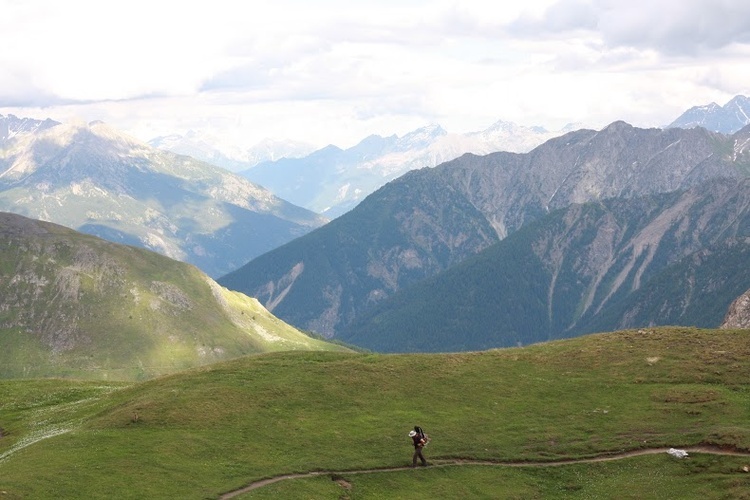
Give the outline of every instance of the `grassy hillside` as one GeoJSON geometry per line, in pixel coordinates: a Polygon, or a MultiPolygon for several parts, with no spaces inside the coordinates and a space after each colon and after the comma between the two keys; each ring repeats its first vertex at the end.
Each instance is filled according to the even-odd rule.
{"type": "Polygon", "coordinates": [[[0,378],[64,377],[121,380],[143,379],[253,353],[295,349],[312,350],[341,348],[312,338],[274,317],[256,300],[222,288],[197,268],[143,249],[115,244],[56,225],[0,212],[0,378]]]}
{"type": "Polygon", "coordinates": [[[288,352],[252,356],[128,386],[65,381],[0,381],[0,488],[5,498],[213,498],[259,479],[295,472],[338,471],[338,475],[286,481],[246,494],[246,498],[585,498],[614,498],[610,493],[632,492],[631,498],[665,498],[657,493],[679,491],[680,498],[743,498],[750,476],[740,471],[749,458],[696,456],[680,462],[663,453],[616,462],[537,469],[503,468],[488,466],[449,466],[368,474],[349,474],[344,471],[406,466],[412,453],[406,433],[418,423],[434,437],[425,454],[436,465],[463,458],[491,461],[545,462],[647,448],[712,444],[750,450],[750,331],[663,328],[596,335],[521,348],[454,354],[391,355],[318,352],[288,352]]]}

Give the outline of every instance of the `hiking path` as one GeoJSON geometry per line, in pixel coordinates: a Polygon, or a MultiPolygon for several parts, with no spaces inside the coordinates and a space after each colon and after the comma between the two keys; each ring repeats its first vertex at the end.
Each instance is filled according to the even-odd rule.
{"type": "MultiPolygon", "coordinates": [[[[535,462],[529,461],[496,461],[465,459],[435,460],[429,462],[428,468],[470,465],[478,465],[502,467],[549,467],[619,460],[639,456],[667,453],[671,448],[650,448],[626,451],[618,453],[611,453],[582,458],[535,462]]],[[[344,480],[343,476],[371,473],[394,472],[398,471],[413,470],[411,466],[354,470],[338,471],[315,471],[304,473],[286,474],[259,480],[238,489],[224,493],[218,498],[225,500],[280,481],[328,475],[345,487],[349,484],[344,480]]],[[[678,449],[691,453],[698,453],[728,456],[744,456],[750,458],[750,452],[741,451],[714,446],[693,446],[678,449]]]]}

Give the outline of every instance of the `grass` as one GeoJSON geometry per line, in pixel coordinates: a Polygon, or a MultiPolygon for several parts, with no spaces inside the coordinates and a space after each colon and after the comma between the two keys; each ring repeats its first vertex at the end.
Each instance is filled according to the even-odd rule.
{"type": "Polygon", "coordinates": [[[0,464],[23,449],[40,441],[69,432],[78,427],[95,413],[106,407],[106,396],[123,387],[123,384],[94,382],[77,382],[53,380],[24,380],[22,381],[0,381],[0,464]]]}
{"type": "MultiPolygon", "coordinates": [[[[34,408],[47,408],[53,422],[70,430],[12,452],[0,461],[0,498],[211,498],[265,477],[321,470],[341,471],[405,466],[412,459],[406,432],[418,423],[434,438],[426,452],[428,460],[470,459],[540,462],[652,447],[684,447],[702,442],[750,450],[750,332],[664,328],[590,336],[522,348],[458,354],[396,355],[321,352],[291,352],[256,355],[145,382],[117,387],[67,381],[28,382],[7,381],[0,384],[0,427],[9,431],[0,440],[0,456],[30,434],[45,420],[34,408]],[[45,403],[46,394],[58,395],[45,403]]],[[[698,456],[678,462],[664,454],[615,462],[536,469],[466,466],[347,476],[351,491],[324,477],[284,481],[256,491],[246,497],[326,498],[439,497],[500,498],[612,498],[606,494],[637,483],[640,493],[668,491],[670,485],[703,493],[702,498],[735,498],[750,478],[736,471],[748,458],[698,456]],[[416,488],[414,478],[425,478],[416,488]]]]}
{"type": "Polygon", "coordinates": [[[480,465],[430,469],[402,472],[325,475],[309,478],[282,481],[236,497],[242,499],[312,498],[351,499],[406,498],[411,499],[460,498],[549,499],[613,498],[624,499],[662,499],[671,498],[694,499],[729,498],[737,499],[750,498],[750,478],[742,469],[748,462],[747,458],[730,457],[696,456],[686,460],[676,460],[666,455],[630,458],[615,462],[545,468],[531,467],[499,467],[480,465]]]}

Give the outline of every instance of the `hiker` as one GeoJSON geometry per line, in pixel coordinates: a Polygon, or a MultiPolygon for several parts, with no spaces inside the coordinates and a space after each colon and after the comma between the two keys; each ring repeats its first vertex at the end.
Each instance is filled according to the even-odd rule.
{"type": "Polygon", "coordinates": [[[418,457],[421,461],[421,465],[426,467],[427,463],[422,453],[422,449],[429,441],[428,437],[419,426],[415,426],[414,429],[409,432],[409,435],[412,439],[415,451],[414,450],[412,467],[416,467],[418,457]]]}

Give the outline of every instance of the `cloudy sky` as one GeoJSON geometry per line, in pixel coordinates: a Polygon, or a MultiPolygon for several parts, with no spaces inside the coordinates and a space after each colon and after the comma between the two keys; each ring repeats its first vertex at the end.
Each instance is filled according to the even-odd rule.
{"type": "Polygon", "coordinates": [[[667,125],[688,107],[714,101],[722,105],[737,94],[750,95],[750,0],[527,0],[523,2],[414,0],[198,0],[170,1],[0,0],[0,114],[60,120],[102,120],[143,139],[190,130],[213,132],[247,147],[267,137],[349,147],[369,134],[400,134],[434,122],[453,132],[479,131],[500,120],[556,130],[573,121],[596,129],[620,118],[640,127],[667,125]]]}

